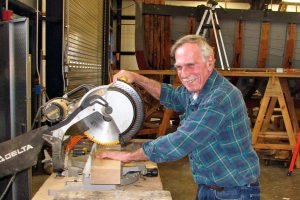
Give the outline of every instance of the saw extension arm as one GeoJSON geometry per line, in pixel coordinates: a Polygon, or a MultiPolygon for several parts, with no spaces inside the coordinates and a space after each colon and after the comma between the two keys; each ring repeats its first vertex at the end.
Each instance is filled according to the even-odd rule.
{"type": "Polygon", "coordinates": [[[48,131],[48,126],[44,126],[39,128],[23,134],[11,140],[6,141],[0,144],[0,178],[6,176],[11,175],[26,169],[36,164],[37,162],[38,155],[41,149],[44,142],[43,137],[42,139],[44,133],[45,135],[48,131]]]}

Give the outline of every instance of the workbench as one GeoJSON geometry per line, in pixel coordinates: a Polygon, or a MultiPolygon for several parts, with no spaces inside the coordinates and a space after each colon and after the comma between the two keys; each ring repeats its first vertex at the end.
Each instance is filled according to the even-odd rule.
{"type": "MultiPolygon", "coordinates": [[[[124,199],[131,199],[129,200],[138,199],[147,199],[152,200],[156,199],[163,200],[171,200],[172,198],[170,192],[163,189],[162,183],[159,175],[159,173],[157,177],[151,177],[141,176],[137,182],[124,186],[120,186],[116,189],[112,190],[95,191],[91,190],[68,190],[64,189],[66,183],[73,182],[75,177],[56,177],[56,174],[53,173],[44,183],[37,192],[33,198],[33,200],[37,200],[68,199],[97,199],[110,200],[117,199],[115,200],[124,199]]],[[[141,162],[146,165],[146,166],[157,167],[156,163],[149,161],[141,162]]],[[[140,140],[133,140],[134,143],[141,143],[147,140],[138,139],[140,140]]]]}

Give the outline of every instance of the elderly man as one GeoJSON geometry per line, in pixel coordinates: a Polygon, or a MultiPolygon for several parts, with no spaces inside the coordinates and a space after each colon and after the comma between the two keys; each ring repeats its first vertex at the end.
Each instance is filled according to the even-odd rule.
{"type": "Polygon", "coordinates": [[[194,180],[198,185],[197,199],[260,199],[260,190],[258,178],[260,173],[259,166],[259,159],[251,144],[251,130],[246,108],[241,92],[225,78],[219,75],[215,68],[215,61],[213,49],[202,37],[195,35],[187,35],[178,40],[172,47],[171,54],[175,59],[175,66],[182,85],[175,89],[170,85],[158,82],[132,72],[122,70],[114,76],[114,80],[126,76],[129,83],[135,83],[145,89],[154,97],[160,100],[160,103],[166,107],[184,113],[180,117],[181,123],[175,132],[169,134],[158,138],[152,141],[144,143],[141,148],[133,152],[104,152],[97,155],[96,157],[120,160],[124,162],[143,160],[150,160],[157,163],[173,161],[178,160],[188,155],[194,180]]]}

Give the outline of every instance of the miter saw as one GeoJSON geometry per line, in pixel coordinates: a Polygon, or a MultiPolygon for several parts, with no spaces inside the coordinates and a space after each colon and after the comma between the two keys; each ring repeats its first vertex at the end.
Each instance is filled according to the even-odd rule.
{"type": "MultiPolygon", "coordinates": [[[[54,171],[61,173],[65,170],[67,166],[65,153],[63,145],[73,133],[85,134],[89,139],[98,144],[105,145],[110,145],[119,143],[123,146],[129,142],[142,126],[144,118],[144,106],[139,92],[130,84],[123,80],[119,80],[111,84],[97,87],[90,85],[83,85],[73,90],[61,97],[55,98],[46,103],[42,108],[42,115],[44,119],[54,125],[50,126],[44,126],[21,135],[13,139],[0,144],[0,178],[5,176],[14,174],[36,164],[38,155],[44,142],[46,141],[52,146],[51,159],[54,171]],[[71,96],[77,96],[82,94],[82,98],[71,98],[71,96]]],[[[145,167],[138,167],[136,171],[140,171],[143,175],[148,173],[145,167]]]]}

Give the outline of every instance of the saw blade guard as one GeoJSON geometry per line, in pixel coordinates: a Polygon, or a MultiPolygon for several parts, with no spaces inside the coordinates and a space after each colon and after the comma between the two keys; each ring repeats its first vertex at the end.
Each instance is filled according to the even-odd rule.
{"type": "Polygon", "coordinates": [[[134,137],[134,135],[138,132],[142,125],[144,120],[144,108],[141,96],[138,92],[132,85],[127,83],[124,81],[119,80],[104,89],[103,86],[96,87],[90,91],[83,97],[79,103],[81,106],[87,99],[91,99],[91,97],[97,97],[101,96],[107,103],[107,105],[103,106],[101,111],[98,111],[104,116],[100,116],[96,114],[91,115],[85,119],[84,118],[84,122],[89,128],[84,134],[88,136],[88,138],[95,142],[100,144],[107,145],[119,143],[124,144],[134,137]]]}
{"type": "MultiPolygon", "coordinates": [[[[140,94],[132,85],[125,82],[126,81],[118,80],[112,84],[111,88],[118,88],[124,91],[127,95],[128,99],[130,99],[132,105],[133,111],[132,121],[130,125],[129,124],[121,126],[123,129],[121,130],[120,137],[120,143],[123,144],[127,143],[130,140],[134,137],[141,128],[143,124],[144,120],[144,106],[143,101],[140,94]]],[[[120,113],[123,117],[121,118],[128,118],[128,114],[126,113],[120,113]]],[[[118,115],[117,111],[114,115],[118,115]]]]}

